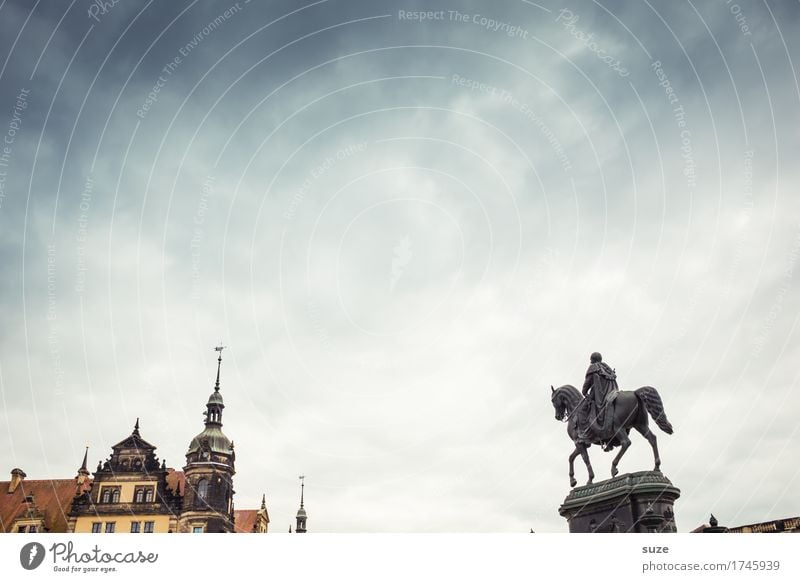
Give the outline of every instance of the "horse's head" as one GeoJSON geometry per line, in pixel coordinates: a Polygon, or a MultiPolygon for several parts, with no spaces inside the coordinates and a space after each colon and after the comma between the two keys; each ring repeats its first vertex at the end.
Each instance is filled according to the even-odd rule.
{"type": "Polygon", "coordinates": [[[555,416],[556,420],[562,421],[566,414],[566,405],[563,398],[561,394],[555,390],[551,384],[551,402],[555,410],[555,416]]]}
{"type": "Polygon", "coordinates": [[[556,390],[551,384],[551,402],[555,410],[555,418],[560,421],[566,420],[572,412],[580,399],[580,394],[577,389],[570,385],[564,385],[556,390]]]}

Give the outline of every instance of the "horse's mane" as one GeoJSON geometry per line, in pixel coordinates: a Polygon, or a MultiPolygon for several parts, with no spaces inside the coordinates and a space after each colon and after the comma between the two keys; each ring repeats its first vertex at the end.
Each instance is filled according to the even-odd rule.
{"type": "Polygon", "coordinates": [[[553,396],[555,396],[563,393],[566,397],[570,404],[570,408],[574,408],[582,398],[582,396],[578,389],[571,385],[567,384],[562,386],[555,390],[553,396]]]}

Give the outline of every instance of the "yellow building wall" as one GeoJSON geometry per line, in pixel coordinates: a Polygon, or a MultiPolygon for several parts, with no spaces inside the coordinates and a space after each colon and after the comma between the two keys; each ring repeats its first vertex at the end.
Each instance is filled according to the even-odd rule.
{"type": "Polygon", "coordinates": [[[75,526],[75,533],[92,533],[92,523],[98,522],[102,522],[101,532],[105,532],[105,523],[110,522],[115,522],[115,533],[130,533],[131,523],[137,521],[141,523],[140,528],[140,533],[144,533],[144,521],[154,521],[154,533],[168,533],[170,525],[170,515],[135,515],[127,514],[94,516],[84,516],[77,518],[75,526]]]}
{"type": "MultiPolygon", "coordinates": [[[[101,532],[105,532],[105,523],[110,522],[115,522],[115,533],[130,533],[131,522],[140,522],[140,533],[144,533],[144,521],[154,521],[154,533],[167,533],[170,528],[171,515],[137,513],[135,507],[139,504],[134,503],[135,488],[143,486],[154,488],[154,501],[157,490],[157,481],[105,481],[98,483],[98,503],[102,496],[102,492],[105,487],[120,487],[120,512],[116,514],[108,514],[83,516],[77,517],[74,533],[92,533],[92,523],[101,522],[101,532]]],[[[101,504],[106,508],[109,504],[101,504]]]]}

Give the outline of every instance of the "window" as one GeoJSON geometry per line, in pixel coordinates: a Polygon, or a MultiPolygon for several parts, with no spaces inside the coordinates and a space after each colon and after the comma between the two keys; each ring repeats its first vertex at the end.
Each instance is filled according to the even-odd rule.
{"type": "Polygon", "coordinates": [[[91,528],[92,533],[101,533],[101,529],[102,523],[100,522],[93,522],[92,525],[92,530],[91,528]]]}
{"type": "Polygon", "coordinates": [[[141,522],[136,521],[132,521],[131,524],[130,532],[133,533],[140,533],[141,522]]]}
{"type": "Polygon", "coordinates": [[[115,522],[106,522],[105,525],[105,533],[114,533],[115,531],[115,522]]]}
{"type": "Polygon", "coordinates": [[[197,500],[200,504],[200,502],[206,502],[207,500],[209,489],[209,483],[207,479],[202,479],[198,482],[197,489],[197,500]]]}
{"type": "Polygon", "coordinates": [[[36,533],[38,529],[36,525],[30,525],[28,528],[28,533],[36,533]]]}
{"type": "Polygon", "coordinates": [[[137,503],[152,503],[154,498],[154,487],[136,487],[134,495],[134,502],[137,503]]]}
{"type": "Polygon", "coordinates": [[[145,521],[144,524],[144,533],[153,533],[154,531],[154,521],[145,521]]]}
{"type": "Polygon", "coordinates": [[[103,487],[101,495],[101,503],[120,503],[120,487],[103,487]]]}
{"type": "Polygon", "coordinates": [[[195,533],[203,533],[203,527],[201,526],[194,526],[192,532],[195,533]]]}
{"type": "Polygon", "coordinates": [[[17,530],[17,533],[25,533],[26,531],[26,526],[24,525],[20,526],[19,526],[17,530]]]}

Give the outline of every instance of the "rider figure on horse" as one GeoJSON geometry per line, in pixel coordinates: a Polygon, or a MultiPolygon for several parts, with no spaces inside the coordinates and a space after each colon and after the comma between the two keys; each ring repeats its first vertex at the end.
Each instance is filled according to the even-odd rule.
{"type": "Polygon", "coordinates": [[[613,409],[606,411],[607,406],[617,394],[618,388],[615,371],[603,361],[600,353],[594,351],[590,358],[590,365],[586,373],[586,377],[582,391],[584,398],[578,408],[578,417],[579,441],[589,445],[594,439],[607,443],[606,450],[613,448],[610,442],[613,437],[611,423],[613,419],[613,409]]]}

